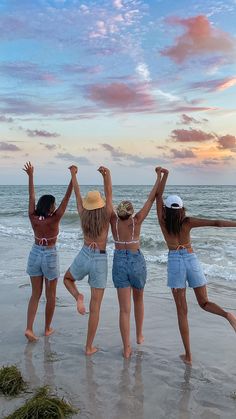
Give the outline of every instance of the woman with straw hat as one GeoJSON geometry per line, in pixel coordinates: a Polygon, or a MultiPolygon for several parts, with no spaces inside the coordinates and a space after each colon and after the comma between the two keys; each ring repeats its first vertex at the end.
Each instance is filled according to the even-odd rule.
{"type": "Polygon", "coordinates": [[[106,245],[110,220],[112,212],[112,188],[110,170],[102,166],[97,170],[103,175],[104,185],[104,191],[106,200],[103,199],[99,191],[89,191],[84,199],[82,199],[79,186],[76,175],[77,173],[77,166],[70,166],[73,186],[75,192],[78,212],[81,220],[81,225],[84,235],[84,244],[81,250],[74,260],[72,264],[65,274],[64,279],[65,286],[75,299],[77,303],[77,309],[80,314],[84,315],[86,312],[84,304],[84,297],[78,290],[74,281],[79,281],[88,275],[88,281],[91,288],[91,294],[89,314],[87,338],[85,352],[86,355],[93,355],[98,349],[92,345],[96,332],[99,320],[100,308],[107,280],[107,262],[106,245]]]}

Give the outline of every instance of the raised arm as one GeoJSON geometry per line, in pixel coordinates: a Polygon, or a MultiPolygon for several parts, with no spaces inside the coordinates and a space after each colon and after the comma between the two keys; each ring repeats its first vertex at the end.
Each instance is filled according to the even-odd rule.
{"type": "Polygon", "coordinates": [[[103,178],[104,186],[104,195],[105,193],[107,211],[111,214],[113,210],[112,199],[112,184],[110,170],[107,168],[103,166],[98,167],[98,171],[102,174],[103,178]]]}
{"type": "Polygon", "coordinates": [[[137,222],[142,223],[143,221],[147,216],[152,206],[155,199],[155,197],[158,192],[160,186],[161,176],[161,167],[160,167],[155,168],[155,169],[157,176],[156,182],[155,183],[143,207],[140,211],[136,213],[135,217],[137,221],[137,222]]]}
{"type": "Polygon", "coordinates": [[[83,210],[83,203],[80,191],[80,188],[77,179],[76,175],[78,171],[78,168],[74,165],[73,165],[69,167],[70,172],[71,172],[72,183],[74,190],[76,198],[77,207],[79,214],[81,214],[83,210]]]}
{"type": "Polygon", "coordinates": [[[27,162],[24,166],[23,170],[27,173],[29,181],[28,187],[29,193],[29,201],[28,212],[30,218],[35,212],[35,194],[33,176],[34,168],[30,162],[27,162]]]}
{"type": "Polygon", "coordinates": [[[64,197],[61,202],[56,211],[55,214],[58,218],[61,218],[64,214],[67,206],[73,189],[72,180],[71,180],[69,184],[66,192],[64,197]]]}
{"type": "Polygon", "coordinates": [[[204,219],[200,219],[192,217],[189,217],[188,219],[188,223],[190,227],[190,228],[205,227],[211,227],[209,226],[216,227],[236,227],[236,221],[220,220],[204,219]]]}
{"type": "Polygon", "coordinates": [[[164,204],[163,199],[163,195],[165,187],[169,172],[167,169],[163,168],[161,168],[162,178],[160,182],[160,187],[159,185],[158,191],[156,195],[156,202],[157,214],[159,222],[162,222],[163,220],[163,210],[164,204]]]}

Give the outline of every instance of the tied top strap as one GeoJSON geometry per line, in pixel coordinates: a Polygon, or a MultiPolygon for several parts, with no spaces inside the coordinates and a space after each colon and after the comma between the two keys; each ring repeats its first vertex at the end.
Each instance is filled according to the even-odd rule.
{"type": "Polygon", "coordinates": [[[94,250],[99,249],[98,244],[94,241],[95,242],[91,242],[88,247],[89,247],[90,250],[92,250],[96,251],[94,250]]]}
{"type": "Polygon", "coordinates": [[[48,241],[50,240],[57,239],[57,236],[49,238],[44,238],[46,237],[40,238],[39,238],[35,236],[35,239],[39,240],[39,245],[42,246],[48,246],[48,241]]]}
{"type": "Polygon", "coordinates": [[[179,244],[176,249],[177,250],[186,249],[190,249],[191,247],[191,243],[188,243],[184,244],[179,244]]]}

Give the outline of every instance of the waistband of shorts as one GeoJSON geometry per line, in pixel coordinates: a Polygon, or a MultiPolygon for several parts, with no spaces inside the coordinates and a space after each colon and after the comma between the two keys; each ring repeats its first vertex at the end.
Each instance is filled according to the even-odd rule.
{"type": "Polygon", "coordinates": [[[43,251],[44,253],[44,251],[48,252],[57,250],[57,248],[54,244],[54,246],[46,246],[38,245],[34,243],[32,247],[32,249],[34,249],[38,251],[43,251]]]}
{"type": "Polygon", "coordinates": [[[125,255],[123,256],[130,255],[138,255],[140,254],[141,256],[142,252],[139,250],[141,249],[138,249],[134,251],[126,249],[115,249],[114,251],[114,255],[125,255]]]}
{"type": "Polygon", "coordinates": [[[106,250],[102,250],[98,248],[91,247],[84,244],[82,248],[83,251],[88,254],[101,254],[105,255],[107,254],[106,250]]]}
{"type": "Polygon", "coordinates": [[[193,247],[188,247],[190,248],[181,248],[174,250],[169,250],[168,254],[170,255],[181,254],[179,255],[188,254],[193,254],[194,252],[192,248],[193,247]]]}

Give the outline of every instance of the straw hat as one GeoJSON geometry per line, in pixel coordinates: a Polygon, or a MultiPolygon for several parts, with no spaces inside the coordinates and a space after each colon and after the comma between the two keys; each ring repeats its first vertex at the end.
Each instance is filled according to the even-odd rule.
{"type": "Polygon", "coordinates": [[[83,207],[88,210],[93,210],[101,208],[103,208],[106,204],[100,193],[101,192],[94,190],[96,191],[89,191],[83,200],[83,207]]]}

